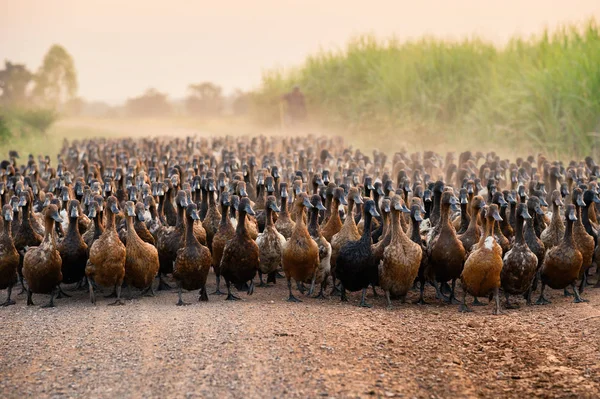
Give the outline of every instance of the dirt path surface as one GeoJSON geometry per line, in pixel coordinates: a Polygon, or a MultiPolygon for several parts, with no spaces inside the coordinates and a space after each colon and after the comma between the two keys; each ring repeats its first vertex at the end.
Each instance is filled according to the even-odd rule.
{"type": "MultiPolygon", "coordinates": [[[[154,397],[231,397],[235,398],[380,397],[432,398],[443,397],[598,397],[600,390],[600,290],[589,288],[584,295],[590,303],[575,304],[559,292],[550,290],[551,305],[526,307],[522,300],[520,310],[505,310],[502,316],[491,316],[491,306],[479,307],[469,314],[459,314],[456,306],[438,304],[433,297],[433,289],[428,288],[428,306],[395,303],[393,310],[386,310],[383,298],[369,298],[374,309],[357,308],[359,293],[351,295],[349,303],[340,303],[338,298],[323,300],[304,298],[303,304],[286,303],[285,281],[279,279],[276,287],[257,288],[251,298],[242,293],[243,302],[226,302],[223,297],[211,295],[208,303],[197,303],[197,293],[185,293],[184,298],[192,306],[176,307],[176,291],[158,293],[157,297],[126,300],[126,306],[109,308],[110,299],[99,299],[97,306],[89,305],[86,292],[76,292],[73,298],[57,300],[57,308],[25,307],[25,296],[16,297],[18,305],[0,309],[2,336],[0,343],[0,391],[3,398],[32,397],[96,397],[103,398],[154,397]]],[[[44,303],[48,297],[33,295],[36,305],[44,303]]],[[[211,273],[209,291],[214,291],[214,277],[211,273]]]]}

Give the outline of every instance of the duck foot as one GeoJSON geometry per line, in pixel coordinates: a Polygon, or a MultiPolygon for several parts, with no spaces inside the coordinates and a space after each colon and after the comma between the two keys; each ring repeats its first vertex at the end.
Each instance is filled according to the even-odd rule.
{"type": "Polygon", "coordinates": [[[55,307],[54,302],[54,298],[56,297],[57,291],[60,291],[60,289],[58,286],[56,289],[52,291],[49,302],[44,305],[41,306],[41,308],[51,308],[55,307]]]}
{"type": "Polygon", "coordinates": [[[104,296],[104,298],[117,298],[117,296],[116,289],[114,289],[112,293],[108,295],[104,296]]]}
{"type": "Polygon", "coordinates": [[[413,304],[424,305],[428,305],[428,303],[422,298],[424,297],[420,297],[419,299],[413,302],[413,304]]]}
{"type": "Polygon", "coordinates": [[[247,295],[249,295],[249,296],[253,294],[255,285],[254,284],[253,280],[251,280],[249,286],[248,285],[247,295]]]}
{"type": "Polygon", "coordinates": [[[29,290],[27,290],[27,306],[34,306],[34,304],[32,300],[32,292],[29,290]]]}
{"type": "Polygon", "coordinates": [[[473,310],[469,308],[466,304],[462,303],[464,304],[460,304],[459,308],[459,312],[464,313],[468,313],[473,312],[473,310]]]}
{"type": "Polygon", "coordinates": [[[512,310],[516,309],[518,309],[521,307],[517,304],[509,303],[508,302],[505,304],[505,308],[508,309],[512,310]]]}
{"type": "Polygon", "coordinates": [[[322,289],[318,294],[312,297],[312,298],[317,299],[327,299],[327,298],[324,293],[322,289]]]}
{"type": "Polygon", "coordinates": [[[477,297],[474,297],[474,302],[473,300],[472,306],[485,306],[487,305],[479,301],[477,297]]]}
{"type": "Polygon", "coordinates": [[[373,296],[374,298],[378,298],[379,296],[379,295],[376,290],[375,285],[372,285],[373,296]]]}
{"type": "Polygon", "coordinates": [[[547,300],[545,297],[541,296],[540,297],[535,303],[537,305],[544,305],[551,304],[551,301],[547,300]]]}
{"type": "MultiPolygon", "coordinates": [[[[367,303],[366,300],[366,293],[367,289],[365,287],[362,291],[361,301],[360,302],[358,306],[361,307],[367,308],[371,308],[372,306],[372,305],[367,303]]],[[[390,305],[391,307],[391,302],[390,305]]]]}
{"type": "Polygon", "coordinates": [[[191,303],[187,303],[180,299],[179,299],[177,303],[176,302],[176,306],[189,306],[190,304],[191,303]]]}
{"type": "Polygon", "coordinates": [[[340,289],[336,286],[334,285],[331,291],[330,290],[329,296],[340,296],[341,294],[341,293],[340,289]]]}
{"type": "Polygon", "coordinates": [[[159,280],[158,288],[157,286],[157,291],[165,291],[172,290],[173,287],[168,284],[161,278],[159,280]]]}
{"type": "Polygon", "coordinates": [[[116,301],[108,305],[109,306],[124,306],[125,304],[125,302],[120,298],[119,297],[116,301]]]}
{"type": "Polygon", "coordinates": [[[208,299],[208,295],[206,289],[206,287],[202,287],[199,292],[199,296],[198,300],[202,302],[206,302],[210,299],[208,299]]]}
{"type": "Polygon", "coordinates": [[[212,295],[225,295],[225,293],[224,293],[217,288],[213,293],[210,294],[212,295]]]}
{"type": "Polygon", "coordinates": [[[275,277],[278,279],[282,279],[286,277],[282,274],[280,274],[282,273],[278,271],[275,273],[275,277]]]}
{"type": "Polygon", "coordinates": [[[155,297],[155,292],[153,288],[152,283],[151,285],[143,290],[140,295],[146,297],[155,297]]]}
{"type": "Polygon", "coordinates": [[[445,296],[451,295],[452,291],[452,290],[450,286],[447,282],[443,282],[442,284],[441,282],[440,290],[442,294],[447,295],[445,296]]]}
{"type": "Polygon", "coordinates": [[[572,297],[575,295],[571,293],[566,289],[568,288],[564,288],[564,294],[563,292],[564,297],[572,297]]]}
{"type": "Polygon", "coordinates": [[[581,298],[580,294],[574,282],[572,285],[572,286],[574,293],[575,296],[574,303],[580,303],[589,302],[588,300],[581,298]]]}
{"type": "Polygon", "coordinates": [[[287,300],[287,302],[296,302],[294,303],[302,302],[301,300],[297,298],[293,295],[290,294],[290,295],[287,300]]]}
{"type": "Polygon", "coordinates": [[[231,293],[229,293],[226,298],[225,300],[236,301],[240,301],[241,299],[241,298],[231,293]]]}
{"type": "Polygon", "coordinates": [[[443,302],[447,304],[460,304],[460,302],[453,296],[449,296],[451,297],[444,297],[443,302]]]}
{"type": "Polygon", "coordinates": [[[584,303],[589,302],[589,300],[581,298],[580,296],[579,298],[575,298],[573,302],[576,303],[584,303]]]}
{"type": "Polygon", "coordinates": [[[276,272],[272,272],[268,274],[267,279],[267,283],[271,283],[276,284],[276,272]]]}
{"type": "Polygon", "coordinates": [[[56,297],[56,299],[68,298],[72,297],[71,295],[67,294],[63,291],[61,287],[58,288],[58,293],[56,297]]]}
{"type": "Polygon", "coordinates": [[[305,285],[304,287],[304,283],[298,282],[297,285],[298,292],[299,290],[301,294],[305,294],[306,290],[305,285]]]}
{"type": "Polygon", "coordinates": [[[8,299],[4,302],[1,304],[1,306],[6,307],[11,305],[15,305],[16,303],[15,301],[9,298],[10,299],[8,299]]]}

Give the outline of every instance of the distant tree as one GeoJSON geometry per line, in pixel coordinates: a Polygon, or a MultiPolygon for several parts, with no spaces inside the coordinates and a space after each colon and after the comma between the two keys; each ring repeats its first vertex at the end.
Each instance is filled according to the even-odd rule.
{"type": "Polygon", "coordinates": [[[31,82],[34,75],[22,64],[14,64],[9,61],[5,61],[5,68],[0,71],[0,104],[7,106],[20,106],[25,104],[27,99],[27,87],[31,82]]]}
{"type": "Polygon", "coordinates": [[[210,82],[205,82],[197,84],[192,84],[188,86],[189,95],[186,99],[186,108],[189,114],[204,116],[211,116],[220,114],[222,110],[224,101],[221,87],[210,82]]]}
{"type": "Polygon", "coordinates": [[[52,106],[56,106],[69,100],[75,97],[78,88],[77,75],[73,60],[70,54],[61,45],[53,45],[45,55],[42,65],[39,69],[35,77],[35,86],[33,92],[34,99],[45,105],[52,106]]]}
{"type": "Polygon", "coordinates": [[[127,113],[131,116],[145,117],[154,116],[164,116],[170,114],[172,109],[166,94],[158,92],[156,89],[150,88],[143,95],[129,99],[126,104],[127,113]]]}
{"type": "Polygon", "coordinates": [[[232,107],[232,111],[234,115],[243,115],[247,113],[249,109],[250,101],[250,95],[242,90],[237,89],[233,95],[232,107]]]}

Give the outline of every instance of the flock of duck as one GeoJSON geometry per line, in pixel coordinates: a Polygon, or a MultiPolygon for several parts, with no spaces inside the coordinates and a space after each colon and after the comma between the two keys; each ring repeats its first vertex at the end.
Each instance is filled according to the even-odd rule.
{"type": "Polygon", "coordinates": [[[466,296],[473,295],[472,305],[482,305],[478,298],[487,297],[499,314],[501,292],[509,309],[511,296],[521,296],[531,305],[533,292],[541,288],[536,304],[549,303],[544,294],[547,288],[563,290],[578,302],[599,256],[598,231],[600,204],[597,180],[600,170],[591,157],[566,164],[539,155],[509,161],[491,152],[449,154],[396,152],[390,159],[385,153],[376,151],[370,156],[345,145],[341,138],[222,137],[216,138],[94,140],[65,142],[54,167],[49,157],[30,157],[21,166],[16,151],[0,164],[0,198],[2,211],[0,242],[0,289],[8,289],[4,306],[15,304],[12,287],[20,285],[29,305],[33,305],[33,294],[50,294],[49,308],[57,297],[68,296],[61,287],[76,283],[75,289],[88,289],[92,304],[100,286],[113,291],[114,305],[124,305],[121,288],[141,290],[141,295],[154,295],[154,281],[158,278],[158,290],[172,289],[164,277],[170,274],[178,286],[178,305],[183,305],[182,290],[199,290],[199,301],[209,300],[206,284],[212,266],[216,279],[216,294],[221,294],[223,278],[228,300],[239,300],[233,289],[253,294],[257,274],[258,288],[274,284],[281,278],[286,280],[290,301],[300,301],[294,291],[317,298],[338,295],[347,302],[347,292],[362,291],[360,306],[370,306],[366,301],[370,288],[376,296],[378,287],[384,292],[388,306],[397,298],[403,302],[410,290],[420,290],[418,303],[424,304],[424,289],[434,287],[437,300],[459,304],[459,311],[470,311],[466,296]],[[456,297],[456,281],[463,287],[460,302],[456,297]]]}

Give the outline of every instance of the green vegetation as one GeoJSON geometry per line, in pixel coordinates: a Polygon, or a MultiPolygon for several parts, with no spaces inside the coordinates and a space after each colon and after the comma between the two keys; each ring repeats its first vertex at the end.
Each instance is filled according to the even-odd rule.
{"type": "Polygon", "coordinates": [[[568,26],[527,39],[515,38],[501,48],[477,39],[450,41],[428,38],[402,43],[396,40],[378,41],[371,37],[361,37],[350,42],[345,50],[324,52],[309,57],[301,67],[290,71],[271,71],[264,75],[261,89],[252,95],[252,109],[259,121],[266,124],[279,123],[279,97],[297,83],[306,95],[312,121],[320,125],[339,129],[357,137],[369,133],[376,138],[407,146],[454,147],[469,145],[484,149],[492,149],[499,144],[526,151],[540,150],[553,155],[575,155],[589,154],[600,131],[600,31],[596,21],[592,20],[581,26],[568,26]]]}

